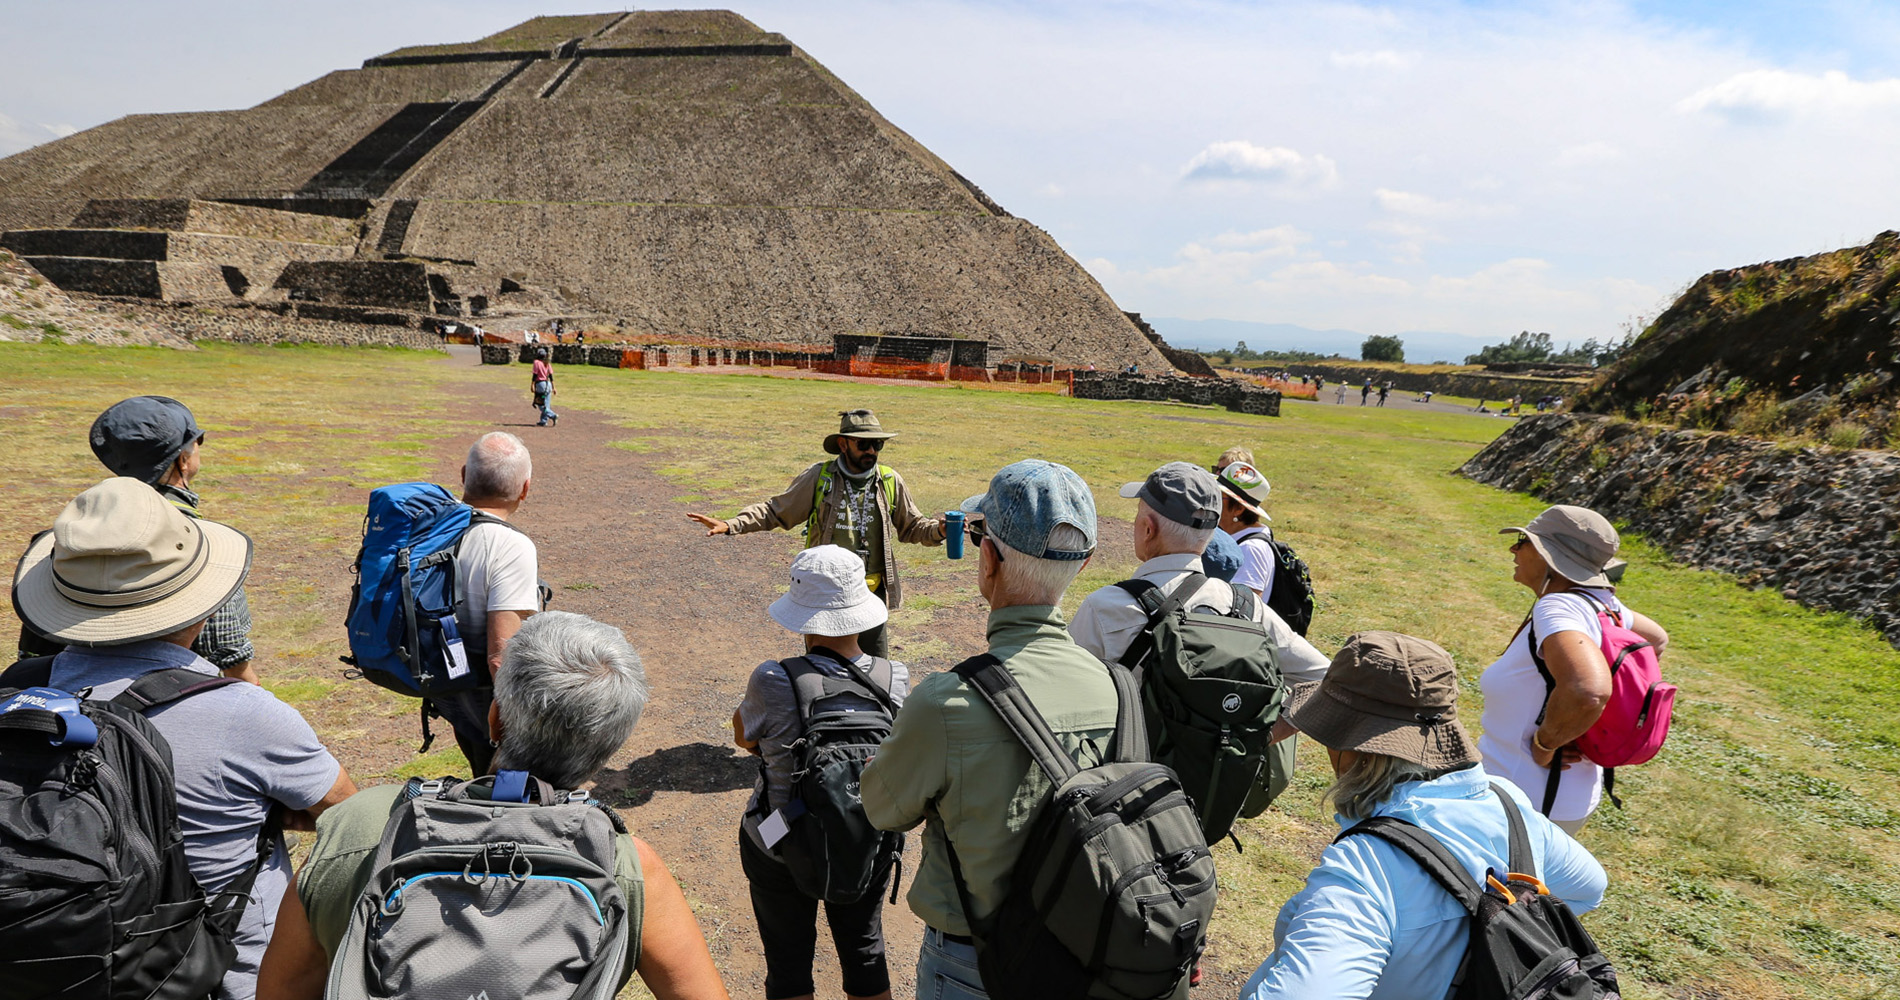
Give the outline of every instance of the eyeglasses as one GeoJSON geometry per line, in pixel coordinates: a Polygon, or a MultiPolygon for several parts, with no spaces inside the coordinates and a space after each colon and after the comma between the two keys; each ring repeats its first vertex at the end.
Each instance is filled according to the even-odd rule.
{"type": "MultiPolygon", "coordinates": [[[[965,531],[969,538],[980,547],[981,543],[989,536],[983,517],[966,521],[965,531]]],[[[992,549],[998,562],[1004,561],[1000,547],[992,543],[992,549]]]]}
{"type": "Polygon", "coordinates": [[[1528,536],[1523,535],[1519,535],[1514,542],[1510,545],[1509,550],[1514,553],[1518,551],[1529,541],[1528,536]]]}
{"type": "Polygon", "coordinates": [[[870,439],[846,438],[845,440],[851,441],[856,448],[873,452],[879,452],[886,443],[885,439],[870,439]]]}

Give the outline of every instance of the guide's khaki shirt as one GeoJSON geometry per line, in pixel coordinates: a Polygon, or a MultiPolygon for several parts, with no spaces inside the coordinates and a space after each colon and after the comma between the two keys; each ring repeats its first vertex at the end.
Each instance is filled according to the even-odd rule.
{"type": "MultiPolygon", "coordinates": [[[[831,543],[838,518],[844,473],[841,467],[832,469],[831,488],[823,498],[816,497],[818,480],[825,465],[837,461],[828,459],[806,468],[781,494],[747,507],[726,521],[731,535],[775,529],[800,530],[811,517],[815,502],[818,508],[817,531],[806,539],[807,547],[831,543]]],[[[941,544],[945,536],[943,521],[924,516],[910,496],[901,476],[893,472],[895,502],[887,506],[879,497],[879,529],[882,533],[882,567],[867,567],[867,574],[881,577],[885,601],[890,608],[901,607],[902,594],[892,540],[925,545],[941,544]]]]}

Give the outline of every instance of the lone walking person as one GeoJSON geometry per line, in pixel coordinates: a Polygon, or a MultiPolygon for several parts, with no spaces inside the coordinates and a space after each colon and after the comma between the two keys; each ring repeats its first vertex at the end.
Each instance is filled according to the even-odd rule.
{"type": "Polygon", "coordinates": [[[536,351],[536,356],[532,366],[531,380],[535,405],[541,414],[537,426],[558,425],[558,415],[551,409],[551,400],[553,393],[553,375],[546,348],[541,348],[536,351]]]}
{"type": "MultiPolygon", "coordinates": [[[[867,408],[841,412],[840,430],[823,439],[824,450],[838,458],[814,463],[777,496],[749,506],[727,520],[693,512],[687,516],[707,528],[708,535],[734,535],[757,531],[803,527],[807,547],[834,543],[856,553],[866,564],[866,584],[891,610],[901,606],[902,595],[892,541],[935,546],[946,538],[943,521],[922,515],[898,473],[877,461],[882,448],[897,433],[884,431],[875,414],[867,408]]],[[[888,656],[888,642],[883,624],[859,636],[863,651],[873,656],[888,656]]]]}

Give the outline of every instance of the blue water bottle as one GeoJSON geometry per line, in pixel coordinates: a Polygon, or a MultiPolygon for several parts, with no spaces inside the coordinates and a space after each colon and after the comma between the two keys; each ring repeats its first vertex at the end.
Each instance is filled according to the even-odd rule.
{"type": "Polygon", "coordinates": [[[945,526],[945,544],[948,557],[952,559],[962,559],[964,549],[964,512],[956,509],[945,513],[943,519],[945,526]]]}

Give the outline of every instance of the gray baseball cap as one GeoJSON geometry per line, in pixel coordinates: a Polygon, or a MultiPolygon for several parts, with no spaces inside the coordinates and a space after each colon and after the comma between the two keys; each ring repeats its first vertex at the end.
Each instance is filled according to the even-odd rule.
{"type": "Polygon", "coordinates": [[[94,455],[115,475],[134,478],[155,485],[189,444],[203,440],[204,435],[186,404],[169,397],[148,395],[133,397],[116,403],[101,414],[91,427],[89,438],[94,455]]]}
{"type": "Polygon", "coordinates": [[[968,498],[959,508],[969,517],[982,517],[986,531],[1014,551],[1043,559],[1067,561],[1087,559],[1094,551],[1097,537],[1097,516],[1092,493],[1080,476],[1066,466],[1031,458],[1008,465],[995,474],[986,493],[968,498]],[[1050,548],[1049,537],[1063,523],[1080,530],[1087,546],[1079,550],[1050,548]]]}
{"type": "Polygon", "coordinates": [[[1142,482],[1130,482],[1120,488],[1120,497],[1139,499],[1167,519],[1194,529],[1208,529],[1218,526],[1221,514],[1220,488],[1213,474],[1197,466],[1184,462],[1172,462],[1159,467],[1142,482]]]}

